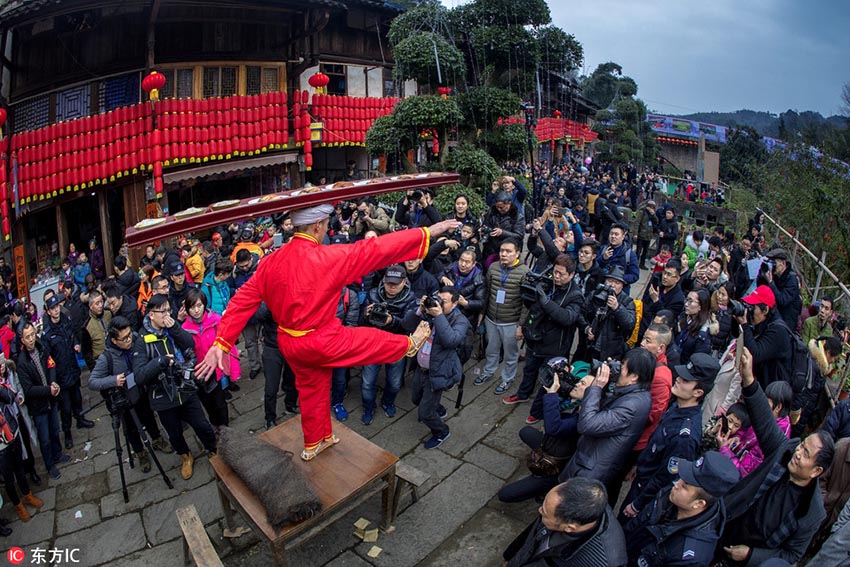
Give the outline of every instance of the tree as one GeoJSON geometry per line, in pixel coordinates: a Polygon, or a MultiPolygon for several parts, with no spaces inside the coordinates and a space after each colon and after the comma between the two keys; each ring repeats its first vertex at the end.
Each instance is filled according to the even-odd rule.
{"type": "Polygon", "coordinates": [[[751,189],[758,195],[762,195],[762,170],[769,157],[758,133],[752,127],[743,127],[729,130],[727,134],[727,142],[721,147],[720,156],[720,178],[727,182],[738,182],[751,189]]]}
{"type": "Polygon", "coordinates": [[[408,36],[395,45],[393,51],[396,62],[394,73],[398,79],[415,79],[420,86],[446,84],[450,75],[456,79],[465,75],[465,63],[463,55],[458,49],[439,34],[428,32],[419,32],[408,36]]]}
{"type": "Polygon", "coordinates": [[[642,101],[634,97],[637,93],[637,84],[632,78],[622,76],[622,68],[613,61],[598,66],[594,73],[583,82],[582,87],[585,96],[590,97],[603,107],[597,114],[593,128],[605,143],[601,144],[601,159],[610,160],[618,164],[625,164],[629,162],[648,162],[654,160],[658,152],[658,146],[654,132],[648,126],[646,122],[647,107],[642,101]]]}
{"type": "MultiPolygon", "coordinates": [[[[618,93],[622,78],[622,67],[614,62],[607,62],[597,66],[596,70],[588,77],[583,82],[581,86],[582,91],[582,95],[591,100],[602,108],[608,108],[618,93]]],[[[633,85],[634,81],[626,77],[633,85]]],[[[634,94],[636,94],[636,84],[634,94]]]]}

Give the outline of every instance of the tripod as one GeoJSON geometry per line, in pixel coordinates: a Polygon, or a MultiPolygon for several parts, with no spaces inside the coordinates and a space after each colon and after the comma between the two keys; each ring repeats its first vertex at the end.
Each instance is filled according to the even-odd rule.
{"type": "MultiPolygon", "coordinates": [[[[111,413],[116,452],[119,468],[123,497],[125,503],[129,503],[129,496],[125,478],[125,474],[123,464],[123,450],[119,430],[122,424],[122,420],[126,420],[129,416],[135,426],[139,436],[150,457],[154,462],[168,488],[172,489],[173,485],[170,479],[166,474],[155,452],[149,435],[146,429],[139,419],[135,410],[132,406],[124,409],[115,409],[111,413]]],[[[125,439],[127,443],[130,467],[134,469],[134,460],[133,453],[130,443],[128,432],[129,428],[125,427],[125,439]]]]}

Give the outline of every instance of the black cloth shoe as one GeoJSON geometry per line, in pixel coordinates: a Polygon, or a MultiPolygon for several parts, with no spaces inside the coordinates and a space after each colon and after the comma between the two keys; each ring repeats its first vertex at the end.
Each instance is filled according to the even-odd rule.
{"type": "Polygon", "coordinates": [[[65,432],[65,448],[70,450],[73,446],[73,442],[72,437],[70,432],[65,432]]]}
{"type": "Polygon", "coordinates": [[[237,393],[240,389],[239,385],[235,382],[232,382],[228,385],[227,389],[232,391],[237,393]]]}
{"type": "Polygon", "coordinates": [[[80,429],[86,428],[85,429],[93,428],[95,424],[93,421],[89,420],[81,416],[77,418],[77,428],[80,429]]]}
{"type": "Polygon", "coordinates": [[[32,472],[31,474],[30,472],[30,479],[34,485],[39,486],[41,485],[41,478],[36,472],[32,472]]]}
{"type": "Polygon", "coordinates": [[[229,400],[233,398],[233,396],[229,389],[224,391],[224,398],[227,400],[229,400]]]}
{"type": "Polygon", "coordinates": [[[297,404],[295,405],[286,405],[285,408],[288,413],[293,414],[298,414],[300,413],[300,409],[298,405],[297,404]]]}

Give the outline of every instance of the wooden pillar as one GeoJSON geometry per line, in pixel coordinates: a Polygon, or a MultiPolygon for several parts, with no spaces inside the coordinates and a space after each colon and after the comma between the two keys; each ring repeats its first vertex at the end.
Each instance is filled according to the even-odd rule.
{"type": "Polygon", "coordinates": [[[67,222],[64,210],[61,204],[57,204],[55,207],[57,230],[57,238],[59,249],[60,259],[64,259],[67,255],[69,251],[69,242],[67,222]]]}
{"type": "Polygon", "coordinates": [[[102,249],[104,257],[105,269],[106,277],[113,274],[113,269],[114,251],[111,236],[111,223],[105,189],[97,192],[100,223],[102,249]]]}
{"type": "MultiPolygon", "coordinates": [[[[124,221],[126,227],[132,227],[141,220],[147,217],[146,211],[145,188],[145,181],[141,178],[137,178],[130,184],[125,186],[123,195],[124,203],[124,221]]],[[[129,249],[129,259],[131,267],[138,268],[140,260],[144,253],[144,247],[135,247],[129,249]]]]}

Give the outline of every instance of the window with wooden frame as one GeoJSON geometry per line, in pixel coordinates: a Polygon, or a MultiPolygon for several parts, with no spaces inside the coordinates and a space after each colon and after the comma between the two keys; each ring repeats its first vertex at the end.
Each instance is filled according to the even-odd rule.
{"type": "Polygon", "coordinates": [[[327,94],[332,95],[347,96],[347,81],[346,66],[339,64],[327,64],[323,63],[321,66],[321,71],[329,77],[329,82],[327,86],[327,94]]]}
{"type": "Polygon", "coordinates": [[[238,84],[238,67],[234,66],[224,66],[220,67],[204,67],[203,72],[203,98],[222,97],[231,96],[237,94],[238,84]]]}

